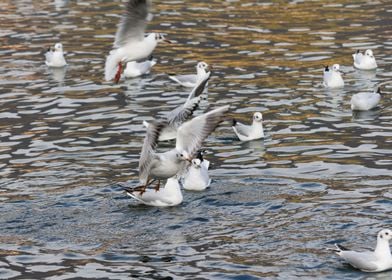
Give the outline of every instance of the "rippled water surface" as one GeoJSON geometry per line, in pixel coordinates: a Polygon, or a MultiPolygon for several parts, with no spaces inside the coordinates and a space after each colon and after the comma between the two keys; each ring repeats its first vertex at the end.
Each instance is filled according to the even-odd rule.
{"type": "Polygon", "coordinates": [[[25,279],[69,279],[73,278],[128,279],[392,279],[392,271],[371,275],[354,270],[323,249],[341,241],[356,249],[374,247],[376,231],[392,225],[392,115],[391,86],[384,86],[385,94],[378,110],[353,115],[349,105],[352,94],[362,91],[372,91],[377,84],[392,80],[392,42],[390,1],[188,1],[155,1],[154,18],[148,30],[166,33],[175,44],[159,46],[154,54],[158,61],[151,74],[140,78],[122,81],[117,85],[103,81],[104,60],[111,46],[123,5],[121,1],[90,0],[18,1],[5,0],[0,2],[0,192],[0,278],[25,279]],[[189,90],[173,84],[165,73],[190,73],[201,59],[214,66],[207,100],[198,112],[223,104],[231,104],[231,112],[220,128],[206,140],[213,184],[207,192],[184,192],[184,202],[177,207],[162,209],[140,206],[125,196],[118,182],[138,183],[137,163],[144,135],[141,123],[184,102],[189,90]],[[247,123],[254,111],[261,111],[265,120],[266,140],[241,143],[234,137],[229,120],[233,117],[247,123]],[[321,85],[323,65],[340,63],[345,74],[346,87],[338,90],[326,90],[321,85]],[[45,67],[43,50],[58,41],[63,43],[69,65],[63,70],[52,70],[45,67]],[[357,71],[352,66],[352,53],[367,48],[373,49],[379,65],[377,71],[357,71]]]}

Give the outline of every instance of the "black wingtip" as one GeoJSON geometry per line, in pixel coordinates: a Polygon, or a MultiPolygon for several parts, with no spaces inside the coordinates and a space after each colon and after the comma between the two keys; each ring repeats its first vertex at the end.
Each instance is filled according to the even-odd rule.
{"type": "Polygon", "coordinates": [[[147,60],[152,61],[154,59],[153,55],[150,55],[147,60]]]}
{"type": "Polygon", "coordinates": [[[356,54],[359,54],[360,52],[360,50],[358,50],[357,49],[356,54]]]}
{"type": "Polygon", "coordinates": [[[232,126],[235,126],[237,123],[237,121],[234,117],[232,120],[232,126]]]}
{"type": "Polygon", "coordinates": [[[381,95],[382,95],[381,88],[382,87],[378,87],[376,93],[380,94],[381,95]]]}
{"type": "Polygon", "coordinates": [[[338,249],[342,251],[349,251],[349,249],[339,244],[335,244],[338,249]]]}
{"type": "Polygon", "coordinates": [[[325,68],[324,71],[327,72],[329,71],[329,66],[327,65],[323,67],[325,68]]]}

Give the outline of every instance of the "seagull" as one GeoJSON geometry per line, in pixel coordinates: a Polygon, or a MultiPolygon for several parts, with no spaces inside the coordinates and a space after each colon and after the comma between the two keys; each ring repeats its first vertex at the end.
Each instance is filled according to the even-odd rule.
{"type": "Polygon", "coordinates": [[[54,47],[49,48],[45,54],[46,61],[45,62],[47,66],[52,67],[63,67],[67,64],[64,57],[63,50],[63,45],[60,43],[56,43],[54,46],[54,47]]]}
{"type": "Polygon", "coordinates": [[[210,76],[209,66],[207,63],[203,62],[199,62],[196,66],[197,74],[177,75],[169,75],[170,79],[184,87],[195,87],[197,83],[200,79],[203,79],[206,75],[210,76]]]}
{"type": "Polygon", "coordinates": [[[263,121],[262,115],[260,112],[256,112],[253,116],[253,121],[251,125],[247,125],[240,123],[235,119],[233,119],[232,127],[234,131],[238,138],[242,141],[247,141],[254,140],[262,138],[264,138],[263,125],[262,121],[263,121]]]}
{"type": "Polygon", "coordinates": [[[161,153],[156,152],[159,136],[161,132],[168,123],[164,121],[156,121],[149,123],[147,130],[139,161],[139,178],[141,186],[134,188],[143,194],[148,186],[158,179],[158,183],[154,189],[159,190],[160,180],[167,179],[183,172],[197,150],[199,150],[204,140],[219,124],[229,109],[229,104],[215,109],[194,118],[184,123],[177,129],[176,146],[171,150],[161,153]]]}
{"type": "MultiPolygon", "coordinates": [[[[177,130],[184,121],[188,120],[192,116],[194,111],[197,109],[199,104],[202,99],[202,94],[209,79],[209,74],[204,76],[202,80],[199,80],[197,84],[190,93],[185,103],[176,108],[165,115],[164,119],[167,123],[167,126],[164,127],[159,136],[158,141],[165,141],[177,138],[177,130]]],[[[148,129],[149,124],[147,121],[143,121],[143,125],[148,129]]]]}
{"type": "Polygon", "coordinates": [[[353,95],[351,99],[351,109],[354,111],[366,111],[370,110],[374,108],[379,104],[381,97],[382,94],[379,86],[376,92],[361,92],[353,95]]]}
{"type": "Polygon", "coordinates": [[[365,272],[379,272],[387,270],[392,269],[392,257],[389,245],[389,241],[392,237],[392,231],[388,229],[383,229],[378,233],[377,240],[377,244],[375,250],[373,251],[358,252],[350,250],[338,244],[335,243],[336,249],[328,249],[333,251],[354,267],[361,270],[365,272]]]}
{"type": "Polygon", "coordinates": [[[342,78],[339,64],[335,64],[332,66],[332,70],[327,66],[325,66],[323,77],[324,82],[323,83],[324,86],[330,88],[337,88],[342,87],[344,86],[344,82],[342,78]]]}
{"type": "Polygon", "coordinates": [[[121,75],[125,62],[142,60],[148,57],[153,51],[159,42],[163,41],[165,42],[172,43],[170,41],[165,39],[164,35],[160,33],[151,33],[145,36],[145,30],[147,22],[152,15],[148,13],[151,4],[149,0],[130,0],[127,4],[125,13],[118,27],[113,47],[106,59],[105,68],[105,77],[106,81],[114,80],[117,83],[121,77],[121,75]]]}
{"type": "Polygon", "coordinates": [[[210,180],[208,172],[209,166],[209,161],[203,158],[203,151],[199,149],[197,156],[193,159],[191,163],[192,163],[184,177],[183,181],[183,185],[184,189],[189,190],[200,191],[204,190],[209,187],[211,183],[211,178],[210,180]]]}
{"type": "Polygon", "coordinates": [[[356,53],[352,55],[353,57],[354,63],[354,67],[363,70],[373,70],[377,68],[377,64],[374,56],[372,50],[368,49],[368,51],[367,49],[363,55],[358,49],[356,53]]]}
{"type": "Polygon", "coordinates": [[[151,206],[162,207],[174,206],[178,205],[183,201],[183,197],[178,179],[176,177],[172,177],[167,179],[167,181],[164,187],[159,189],[160,190],[147,189],[144,193],[140,191],[129,188],[129,187],[125,189],[126,193],[131,197],[143,204],[151,206]]]}
{"type": "Polygon", "coordinates": [[[148,74],[153,66],[157,63],[154,59],[153,61],[153,56],[151,56],[145,61],[141,62],[133,61],[127,62],[126,67],[124,71],[124,76],[128,78],[133,78],[138,77],[145,74],[148,74]]]}

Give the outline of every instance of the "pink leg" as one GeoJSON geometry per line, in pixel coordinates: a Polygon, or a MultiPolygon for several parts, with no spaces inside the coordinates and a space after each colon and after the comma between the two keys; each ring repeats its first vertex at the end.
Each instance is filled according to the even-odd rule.
{"type": "Polygon", "coordinates": [[[114,79],[115,83],[118,83],[121,77],[122,71],[123,66],[121,62],[119,62],[118,65],[118,69],[114,79]]]}

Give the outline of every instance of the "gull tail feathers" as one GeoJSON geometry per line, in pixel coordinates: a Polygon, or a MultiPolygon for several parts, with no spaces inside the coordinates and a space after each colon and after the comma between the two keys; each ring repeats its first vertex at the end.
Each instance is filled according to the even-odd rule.
{"type": "Polygon", "coordinates": [[[339,244],[334,244],[335,246],[335,248],[324,248],[328,251],[332,251],[338,254],[339,254],[343,251],[349,251],[349,249],[339,244]]]}
{"type": "Polygon", "coordinates": [[[105,80],[108,81],[113,80],[116,74],[118,66],[119,61],[120,62],[116,54],[118,53],[112,51],[107,57],[106,59],[105,68],[105,80]]]}
{"type": "Polygon", "coordinates": [[[126,188],[128,189],[124,189],[127,195],[139,202],[144,203],[144,201],[138,197],[134,195],[132,189],[130,188],[126,188]]]}

